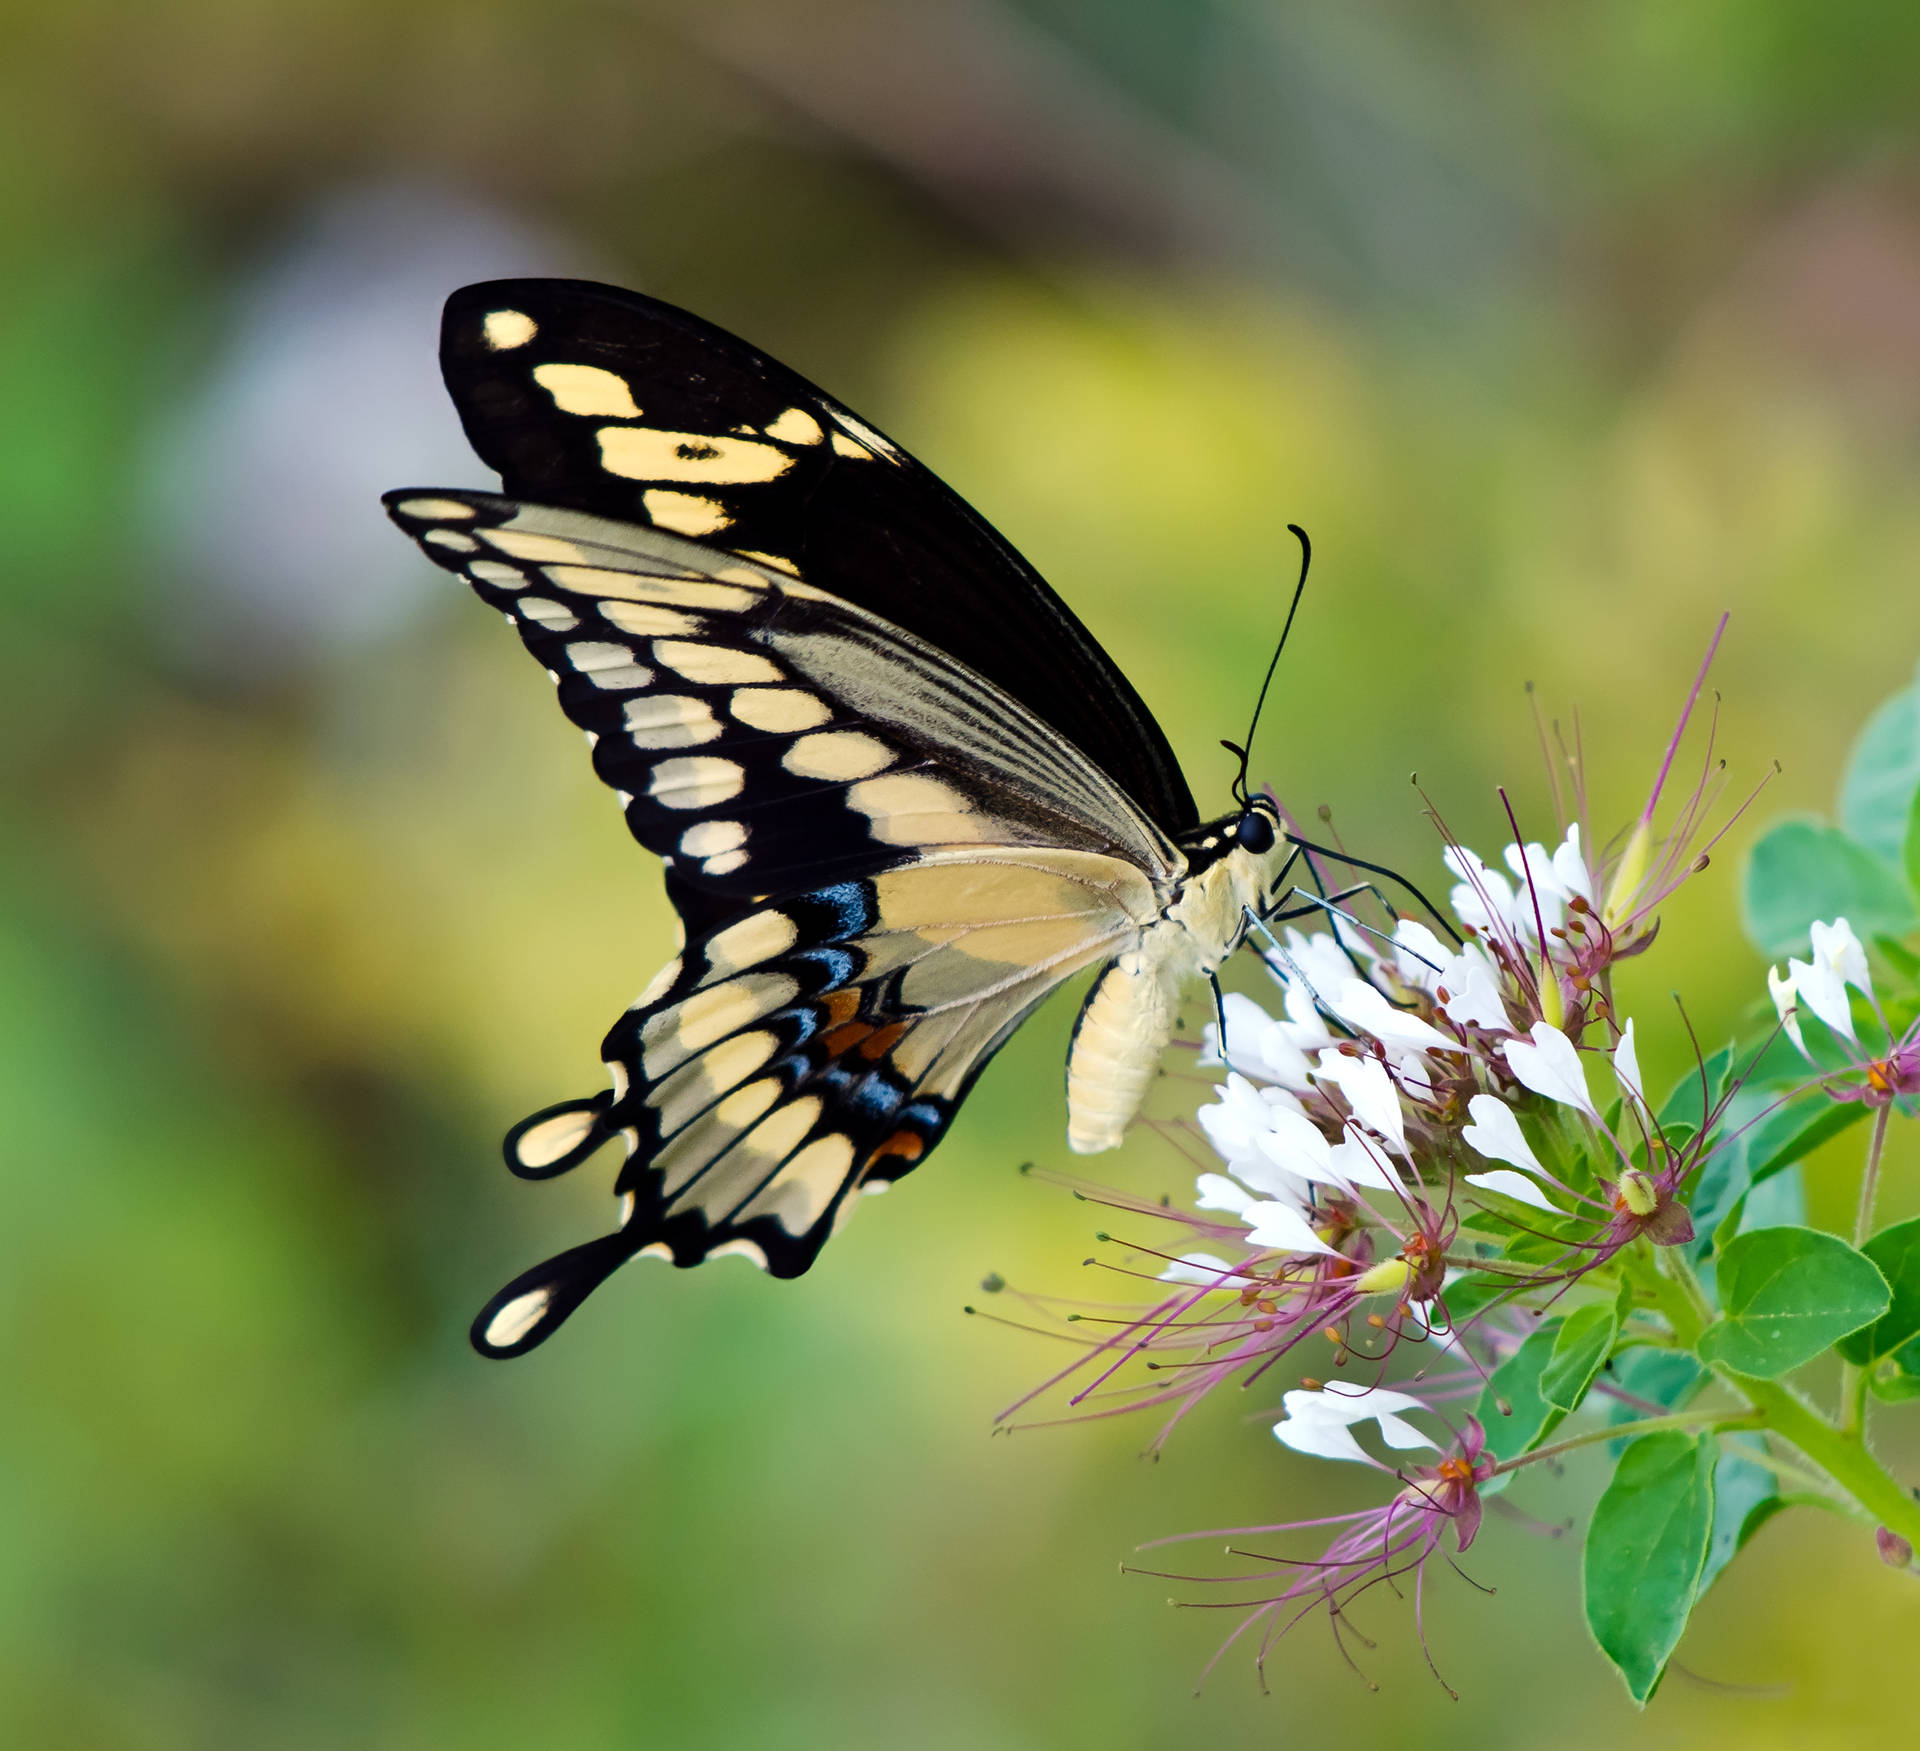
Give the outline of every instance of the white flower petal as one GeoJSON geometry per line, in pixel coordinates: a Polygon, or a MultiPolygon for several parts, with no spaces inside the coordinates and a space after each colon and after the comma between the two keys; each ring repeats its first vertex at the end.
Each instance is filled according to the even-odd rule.
{"type": "Polygon", "coordinates": [[[1451,957],[1451,952],[1426,925],[1411,919],[1400,919],[1393,933],[1395,968],[1403,983],[1412,989],[1431,991],[1440,981],[1442,972],[1451,957]]]}
{"type": "Polygon", "coordinates": [[[1475,1026],[1494,1031],[1511,1031],[1511,1026],[1501,994],[1497,975],[1491,962],[1482,950],[1470,944],[1448,962],[1441,982],[1449,995],[1441,1007],[1451,1020],[1463,1026],[1475,1026]]]}
{"type": "Polygon", "coordinates": [[[1377,1387],[1356,1393],[1296,1389],[1283,1395],[1284,1419],[1273,1427],[1277,1439],[1294,1450],[1314,1456],[1379,1466],[1359,1445],[1352,1431],[1354,1424],[1377,1420],[1385,1443],[1399,1450],[1437,1445],[1395,1413],[1431,1408],[1411,1395],[1377,1387]]]}
{"type": "Polygon", "coordinates": [[[1856,988],[1865,996],[1872,997],[1870,977],[1864,950],[1845,917],[1838,917],[1829,924],[1816,920],[1809,929],[1814,963],[1831,965],[1843,982],[1856,988]]]}
{"type": "Polygon", "coordinates": [[[1390,1190],[1403,1190],[1402,1183],[1392,1169],[1390,1161],[1380,1146],[1358,1136],[1349,1136],[1330,1150],[1327,1179],[1344,1187],[1368,1187],[1390,1190]]]}
{"type": "Polygon", "coordinates": [[[1554,852],[1552,862],[1555,874],[1570,897],[1577,895],[1591,903],[1594,897],[1591,874],[1586,865],[1582,848],[1579,823],[1569,825],[1564,841],[1554,852]]]}
{"type": "Polygon", "coordinates": [[[1634,1042],[1634,1021],[1629,1017],[1613,1055],[1613,1067],[1616,1079],[1626,1097],[1644,1108],[1648,1107],[1634,1042]]]}
{"type": "Polygon", "coordinates": [[[1310,1180],[1326,1180],[1330,1146],[1318,1128],[1301,1113],[1275,1113],[1270,1131],[1260,1141],[1269,1162],[1288,1173],[1310,1180]]]}
{"type": "Polygon", "coordinates": [[[1812,963],[1791,959],[1789,963],[1789,971],[1799,1002],[1832,1030],[1850,1039],[1855,1038],[1846,983],[1837,966],[1818,960],[1812,963]]]}
{"type": "Polygon", "coordinates": [[[1335,992],[1330,1005],[1339,1018],[1358,1031],[1367,1033],[1390,1046],[1416,1050],[1451,1048],[1455,1043],[1419,1017],[1397,1009],[1372,984],[1351,977],[1335,992]]]}
{"type": "Polygon", "coordinates": [[[1515,1076],[1530,1090],[1597,1118],[1587,1087],[1584,1069],[1576,1049],[1564,1033],[1541,1020],[1531,1028],[1531,1043],[1510,1039],[1501,1045],[1515,1076]]]}
{"type": "Polygon", "coordinates": [[[1507,1169],[1496,1169],[1485,1173],[1465,1175],[1466,1183],[1495,1192],[1555,1214],[1559,1213],[1538,1185],[1523,1174],[1507,1169]]]}
{"type": "Polygon", "coordinates": [[[1462,1138],[1480,1154],[1489,1160],[1505,1162],[1543,1176],[1545,1170],[1534,1155],[1512,1110],[1494,1096],[1485,1093],[1473,1096],[1469,1102],[1470,1123],[1462,1129],[1462,1138]]]}
{"type": "Polygon", "coordinates": [[[1406,1153],[1404,1121],[1396,1088],[1384,1065],[1372,1057],[1355,1057],[1335,1048],[1321,1052],[1314,1075],[1322,1082],[1333,1082],[1346,1098],[1357,1121],[1384,1138],[1400,1153],[1406,1153]]]}
{"type": "Polygon", "coordinates": [[[1454,911],[1463,923],[1483,932],[1513,930],[1514,894],[1507,880],[1490,869],[1471,851],[1461,846],[1448,846],[1443,853],[1443,863],[1463,880],[1450,891],[1450,901],[1454,911]]]}
{"type": "MultiPolygon", "coordinates": [[[[1222,1006],[1225,1014],[1227,1034],[1225,1061],[1236,1069],[1257,1067],[1258,1043],[1262,1034],[1275,1020],[1251,998],[1235,991],[1225,995],[1222,1006]]],[[[1204,1047],[1200,1062],[1204,1065],[1220,1065],[1223,1061],[1220,1045],[1218,1020],[1207,1022],[1203,1032],[1204,1047]]]]}
{"type": "Polygon", "coordinates": [[[1198,1209],[1222,1211],[1244,1219],[1257,1202],[1254,1196],[1233,1180],[1219,1174],[1202,1173],[1196,1182],[1198,1209]]]}
{"type": "Polygon", "coordinates": [[[1803,1056],[1808,1056],[1798,1019],[1796,985],[1791,972],[1783,974],[1776,968],[1770,966],[1767,974],[1769,992],[1786,1032],[1803,1056]]]}
{"type": "Polygon", "coordinates": [[[1301,1211],[1291,1205],[1278,1202],[1255,1202],[1246,1207],[1243,1217],[1249,1224],[1248,1242],[1255,1246],[1278,1251],[1335,1254],[1335,1250],[1316,1234],[1301,1211]]]}

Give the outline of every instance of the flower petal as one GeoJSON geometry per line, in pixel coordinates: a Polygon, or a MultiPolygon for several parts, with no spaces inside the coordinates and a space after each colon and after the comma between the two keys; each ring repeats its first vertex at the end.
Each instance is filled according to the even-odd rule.
{"type": "Polygon", "coordinates": [[[1791,972],[1783,974],[1770,965],[1767,976],[1769,992],[1785,1030],[1803,1056],[1808,1056],[1801,1030],[1797,1010],[1798,997],[1795,980],[1791,972]]]}
{"type": "Polygon", "coordinates": [[[1634,1042],[1634,1021],[1629,1017],[1613,1053],[1613,1067],[1616,1079],[1625,1095],[1643,1108],[1648,1107],[1634,1042]]]}
{"type": "Polygon", "coordinates": [[[1809,929],[1814,963],[1831,965],[1843,982],[1852,986],[1871,999],[1873,994],[1865,952],[1845,917],[1838,917],[1829,924],[1816,920],[1809,929]]]}
{"type": "Polygon", "coordinates": [[[1450,1019],[1463,1026],[1474,1026],[1497,1031],[1510,1031],[1511,1027],[1493,966],[1484,952],[1473,945],[1469,945],[1447,963],[1441,983],[1449,995],[1441,1007],[1450,1019]]]}
{"type": "Polygon", "coordinates": [[[1849,1039],[1856,1038],[1846,983],[1837,965],[1817,958],[1812,964],[1795,959],[1789,960],[1789,971],[1799,1002],[1832,1030],[1849,1039]]]}
{"type": "Polygon", "coordinates": [[[1363,1463],[1379,1468],[1379,1463],[1360,1447],[1351,1429],[1356,1424],[1376,1419],[1387,1444],[1397,1449],[1437,1445],[1395,1413],[1430,1409],[1421,1399],[1385,1388],[1373,1388],[1357,1393],[1297,1389],[1283,1394],[1284,1419],[1273,1427],[1276,1437],[1291,1449],[1314,1456],[1363,1463]]]}
{"type": "Polygon", "coordinates": [[[1256,1202],[1248,1205],[1241,1215],[1249,1224],[1248,1242],[1255,1246],[1275,1251],[1335,1254],[1336,1250],[1315,1233],[1300,1210],[1291,1205],[1278,1202],[1256,1202]]]}
{"type": "Polygon", "coordinates": [[[1196,1181],[1197,1197],[1196,1202],[1199,1209],[1220,1211],[1244,1218],[1259,1200],[1233,1180],[1216,1173],[1201,1173],[1196,1181]]]}
{"type": "Polygon", "coordinates": [[[1406,1153],[1406,1137],[1398,1093],[1385,1066],[1373,1057],[1356,1057],[1336,1048],[1320,1052],[1315,1072],[1316,1079],[1336,1085],[1347,1100],[1357,1121],[1387,1140],[1397,1152],[1406,1153]]]}
{"type": "Polygon", "coordinates": [[[1184,1283],[1209,1284],[1220,1287],[1233,1287],[1251,1280],[1236,1273],[1231,1265],[1211,1254],[1196,1251],[1185,1254],[1168,1264],[1157,1276],[1160,1281],[1184,1283]]]}
{"type": "Polygon", "coordinates": [[[1397,1009],[1376,987],[1365,981],[1350,977],[1334,994],[1330,1008],[1351,1027],[1379,1039],[1388,1046],[1414,1050],[1449,1049],[1456,1043],[1419,1017],[1397,1009]]]}
{"type": "Polygon", "coordinates": [[[1451,952],[1427,926],[1415,920],[1403,918],[1398,922],[1392,936],[1395,968],[1403,983],[1413,990],[1431,991],[1440,981],[1442,971],[1451,957],[1451,952]]]}
{"type": "Polygon", "coordinates": [[[1560,1214],[1538,1185],[1523,1174],[1507,1169],[1496,1169],[1485,1173],[1464,1175],[1467,1184],[1491,1191],[1555,1214],[1560,1214]]]}
{"type": "Polygon", "coordinates": [[[1353,1135],[1334,1146],[1330,1152],[1327,1177],[1333,1183],[1349,1188],[1369,1187],[1396,1191],[1404,1189],[1381,1145],[1359,1135],[1353,1135]]]}
{"type": "Polygon", "coordinates": [[[1566,1035],[1543,1020],[1531,1028],[1531,1043],[1510,1039],[1501,1045],[1515,1076],[1527,1088],[1557,1102],[1569,1105],[1597,1119],[1578,1052],[1566,1035]]]}
{"type": "Polygon", "coordinates": [[[1480,1154],[1490,1160],[1505,1162],[1545,1177],[1545,1170],[1534,1155],[1511,1108],[1494,1096],[1485,1093],[1473,1096],[1469,1102],[1470,1123],[1462,1128],[1462,1138],[1480,1154]]]}

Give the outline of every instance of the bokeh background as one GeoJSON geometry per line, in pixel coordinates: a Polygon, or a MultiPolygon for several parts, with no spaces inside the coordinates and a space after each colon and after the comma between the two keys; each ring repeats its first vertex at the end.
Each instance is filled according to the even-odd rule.
{"type": "MultiPolygon", "coordinates": [[[[1680,903],[1633,989],[1656,1081],[1686,1062],[1668,990],[1723,1034],[1765,989],[1737,920],[1738,852],[1779,811],[1828,808],[1852,732],[1920,658],[1920,16],[1872,0],[1278,5],[1252,0],[705,0],[169,0],[163,7],[14,0],[0,74],[0,492],[6,541],[0,716],[0,1741],[39,1747],[1155,1747],[1184,1741],[1517,1746],[1882,1745],[1909,1733],[1920,1593],[1835,1522],[1782,1516],[1705,1605],[1654,1707],[1634,1714],[1580,1627],[1577,1541],[1495,1518],[1468,1566],[1492,1599],[1441,1572],[1427,1596],[1437,1687],[1394,1600],[1372,1602],[1371,1692],[1310,1624],[1275,1656],[1268,1700],[1237,1658],[1190,1694],[1222,1623],[1115,1569],[1140,1539],[1356,1505],[1376,1488],[1285,1455],[1236,1402],[1143,1464],[1145,1428],[1107,1423],[989,1439],[990,1417],[1056,1360],[1055,1345],[963,1316],[984,1274],[1078,1292],[1095,1213],[1015,1170],[1064,1163],[1059,1069],[1070,1002],[1036,1019],[988,1074],[934,1166],[870,1209],[797,1284],[735,1266],[626,1272],[531,1361],[490,1367],[464,1346],[471,1311],[506,1275],[606,1222],[602,1167],[546,1188],[509,1181],[496,1137],[527,1109],[596,1086],[598,1035],[669,950],[659,886],[514,642],[384,523],[375,495],[396,484],[492,484],[465,451],[433,366],[439,299],[478,276],[572,271],[646,288],[733,327],[833,389],[951,480],[1038,563],[1135,678],[1215,806],[1295,561],[1287,521],[1314,533],[1317,579],[1259,744],[1258,771],[1376,857],[1437,869],[1408,773],[1489,854],[1504,781],[1532,834],[1552,823],[1524,686],[1585,735],[1597,819],[1630,819],[1720,611],[1721,742],[1738,787],[1785,769],[1680,903]]],[[[1110,1166],[1118,1184],[1179,1193],[1189,1169],[1149,1135],[1110,1166]]],[[[1582,1509],[1598,1478],[1582,1466],[1514,1494],[1549,1526],[1582,1509]]],[[[1814,1219],[1842,1220],[1846,1146],[1807,1175],[1814,1219]]],[[[1905,1140],[1889,1200],[1920,1192],[1905,1140]]]]}

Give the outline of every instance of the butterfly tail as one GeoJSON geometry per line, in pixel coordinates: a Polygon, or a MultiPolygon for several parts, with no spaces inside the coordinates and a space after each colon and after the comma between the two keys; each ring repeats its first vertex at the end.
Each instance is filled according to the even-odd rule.
{"type": "Polygon", "coordinates": [[[509,1359],[523,1355],[545,1341],[598,1286],[639,1249],[627,1233],[617,1231],[560,1253],[514,1279],[485,1304],[471,1326],[470,1340],[476,1352],[490,1359],[509,1359]]]}

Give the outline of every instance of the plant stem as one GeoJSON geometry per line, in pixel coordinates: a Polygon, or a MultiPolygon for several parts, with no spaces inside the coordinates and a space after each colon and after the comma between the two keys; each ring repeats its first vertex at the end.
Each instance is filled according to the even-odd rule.
{"type": "Polygon", "coordinates": [[[1711,1411],[1685,1411],[1592,1430],[1497,1464],[1494,1469],[1494,1476],[1526,1465],[1552,1458],[1601,1441],[1634,1439],[1644,1435],[1671,1430],[1708,1430],[1729,1432],[1763,1427],[1764,1417],[1758,1410],[1723,1409],[1711,1411]]]}
{"type": "Polygon", "coordinates": [[[1791,1443],[1832,1478],[1875,1521],[1920,1546],[1920,1503],[1879,1465],[1856,1432],[1838,1430],[1789,1388],[1777,1382],[1730,1374],[1722,1376],[1748,1399],[1762,1419],[1761,1426],[1791,1443]]]}
{"type": "Polygon", "coordinates": [[[1893,1107],[1889,1104],[1879,1108],[1876,1114],[1863,1171],[1858,1208],[1853,1237],[1854,1247],[1859,1248],[1871,1235],[1873,1213],[1884,1141],[1893,1107]]]}

